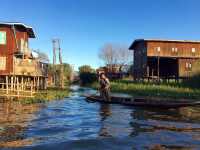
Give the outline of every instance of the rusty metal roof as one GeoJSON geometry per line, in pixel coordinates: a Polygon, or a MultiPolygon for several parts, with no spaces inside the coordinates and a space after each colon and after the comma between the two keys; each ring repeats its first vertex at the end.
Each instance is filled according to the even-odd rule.
{"type": "Polygon", "coordinates": [[[28,26],[22,23],[18,22],[0,22],[0,26],[18,26],[24,28],[28,34],[30,38],[35,38],[35,34],[32,27],[30,26],[28,26]]]}

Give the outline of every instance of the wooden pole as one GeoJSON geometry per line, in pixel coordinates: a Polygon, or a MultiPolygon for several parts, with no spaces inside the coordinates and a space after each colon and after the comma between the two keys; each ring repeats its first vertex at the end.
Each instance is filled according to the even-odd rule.
{"type": "Polygon", "coordinates": [[[17,94],[19,98],[19,77],[17,77],[17,94]]]}
{"type": "Polygon", "coordinates": [[[14,76],[14,92],[16,89],[16,76],[14,76]]]}
{"type": "Polygon", "coordinates": [[[11,76],[11,91],[13,91],[13,76],[11,76]]]}
{"type": "Polygon", "coordinates": [[[8,76],[6,76],[6,93],[8,97],[8,76]]]}
{"type": "Polygon", "coordinates": [[[34,90],[36,88],[35,81],[35,75],[33,78],[33,84],[34,90]]]}
{"type": "Polygon", "coordinates": [[[22,87],[22,91],[24,91],[24,77],[22,75],[21,83],[22,87]]]}
{"type": "Polygon", "coordinates": [[[33,86],[32,88],[33,85],[31,83],[31,98],[32,96],[32,90],[33,86]]]}
{"type": "Polygon", "coordinates": [[[44,88],[46,91],[47,87],[47,79],[48,78],[44,77],[44,88]]]}
{"type": "Polygon", "coordinates": [[[157,61],[158,65],[157,63],[157,69],[158,81],[160,81],[160,58],[158,54],[158,63],[157,61]]]}
{"type": "Polygon", "coordinates": [[[37,77],[37,92],[39,89],[39,77],[37,77]]]}

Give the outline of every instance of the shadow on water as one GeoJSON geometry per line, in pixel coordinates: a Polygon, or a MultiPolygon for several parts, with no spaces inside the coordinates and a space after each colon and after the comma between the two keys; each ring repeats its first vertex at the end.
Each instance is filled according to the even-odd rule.
{"type": "Polygon", "coordinates": [[[82,95],[88,93],[93,94],[97,92],[88,88],[81,88],[78,86],[73,86],[71,96],[61,101],[54,101],[41,105],[28,105],[24,106],[20,104],[8,103],[0,103],[0,124],[1,122],[0,135],[1,147],[19,147],[19,149],[39,149],[43,150],[48,149],[98,149],[112,149],[163,150],[169,149],[176,150],[193,150],[200,149],[200,109],[191,107],[176,109],[156,109],[138,108],[112,104],[88,103],[82,95]],[[19,142],[21,139],[21,144],[12,144],[19,142]]]}

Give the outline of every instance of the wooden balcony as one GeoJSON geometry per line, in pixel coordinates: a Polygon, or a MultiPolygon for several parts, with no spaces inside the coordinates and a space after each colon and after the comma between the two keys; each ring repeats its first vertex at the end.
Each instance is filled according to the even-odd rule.
{"type": "Polygon", "coordinates": [[[13,73],[16,75],[20,75],[33,76],[42,76],[47,77],[47,65],[42,63],[37,60],[33,59],[28,59],[14,58],[14,69],[13,73]]]}

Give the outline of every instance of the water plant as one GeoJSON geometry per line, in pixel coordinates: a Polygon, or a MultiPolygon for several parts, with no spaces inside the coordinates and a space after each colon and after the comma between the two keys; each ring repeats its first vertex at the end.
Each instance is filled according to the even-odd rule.
{"type": "MultiPolygon", "coordinates": [[[[131,95],[135,97],[158,97],[166,99],[166,98],[177,99],[199,99],[200,97],[200,89],[183,86],[180,84],[167,84],[163,83],[159,84],[151,83],[145,83],[133,82],[120,80],[118,81],[112,81],[111,84],[111,91],[113,92],[126,93],[131,95]]],[[[91,83],[91,87],[98,89],[98,83],[96,82],[92,84],[91,83]]]]}

